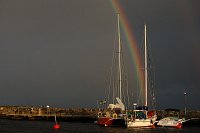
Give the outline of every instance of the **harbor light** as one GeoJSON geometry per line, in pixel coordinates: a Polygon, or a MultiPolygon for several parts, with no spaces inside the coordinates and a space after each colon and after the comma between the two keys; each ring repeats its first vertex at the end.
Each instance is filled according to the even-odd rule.
{"type": "Polygon", "coordinates": [[[47,114],[49,114],[49,110],[50,106],[48,105],[46,106],[47,110],[47,114]]]}
{"type": "Polygon", "coordinates": [[[186,94],[188,93],[184,92],[184,114],[186,118],[186,94]]]}

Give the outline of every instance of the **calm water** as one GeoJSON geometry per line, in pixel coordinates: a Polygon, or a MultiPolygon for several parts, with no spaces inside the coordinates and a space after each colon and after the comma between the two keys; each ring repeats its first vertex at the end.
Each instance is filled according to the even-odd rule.
{"type": "Polygon", "coordinates": [[[67,122],[62,122],[60,123],[61,127],[59,130],[54,130],[53,128],[54,122],[42,121],[25,121],[9,120],[1,119],[0,122],[0,133],[134,133],[132,132],[139,133],[172,133],[170,132],[177,133],[199,133],[200,131],[200,127],[196,126],[190,127],[183,127],[182,129],[166,128],[145,129],[129,129],[125,128],[107,127],[100,127],[97,125],[92,124],[94,123],[81,123],[73,122],[75,123],[67,122]]]}

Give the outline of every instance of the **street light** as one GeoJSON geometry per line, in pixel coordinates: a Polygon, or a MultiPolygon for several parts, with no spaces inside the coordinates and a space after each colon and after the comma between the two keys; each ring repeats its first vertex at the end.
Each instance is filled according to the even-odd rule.
{"type": "Polygon", "coordinates": [[[49,114],[49,110],[50,106],[49,105],[45,106],[47,107],[47,116],[49,114]]]}
{"type": "Polygon", "coordinates": [[[184,92],[184,109],[185,107],[184,112],[186,118],[186,94],[188,93],[184,92]]]}

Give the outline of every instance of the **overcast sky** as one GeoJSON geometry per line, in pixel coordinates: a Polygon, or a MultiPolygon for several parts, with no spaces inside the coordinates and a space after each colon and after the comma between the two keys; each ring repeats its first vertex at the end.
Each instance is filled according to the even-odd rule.
{"type": "MultiPolygon", "coordinates": [[[[109,0],[0,0],[0,98],[0,105],[23,105],[44,106],[49,105],[55,107],[96,107],[96,100],[103,97],[107,83],[108,75],[111,63],[116,20],[116,16],[109,0]]],[[[187,106],[191,109],[200,109],[200,83],[200,15],[199,0],[119,0],[125,12],[135,37],[139,44],[141,41],[144,21],[148,24],[148,36],[154,61],[156,68],[156,82],[157,104],[158,108],[183,108],[184,97],[182,93],[187,92],[187,106]]]]}

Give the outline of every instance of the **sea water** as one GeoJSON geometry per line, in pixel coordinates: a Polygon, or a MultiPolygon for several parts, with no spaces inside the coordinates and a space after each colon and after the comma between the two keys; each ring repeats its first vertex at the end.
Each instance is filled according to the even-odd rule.
{"type": "Polygon", "coordinates": [[[136,129],[119,127],[101,127],[92,123],[69,122],[59,122],[59,123],[61,127],[60,129],[53,129],[53,127],[55,123],[50,121],[30,121],[18,120],[14,120],[0,119],[0,133],[134,133],[167,133],[165,132],[172,133],[199,133],[200,131],[200,126],[183,127],[180,129],[172,128],[158,127],[151,129],[153,128],[139,129],[141,128],[136,129]]]}

